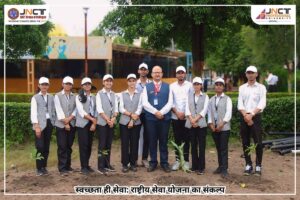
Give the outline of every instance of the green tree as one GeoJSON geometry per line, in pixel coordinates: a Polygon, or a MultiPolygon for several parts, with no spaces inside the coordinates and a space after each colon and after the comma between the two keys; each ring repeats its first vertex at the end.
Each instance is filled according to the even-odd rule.
{"type": "MultiPolygon", "coordinates": [[[[48,44],[49,39],[48,35],[49,31],[53,28],[53,25],[50,21],[42,25],[6,25],[6,54],[7,58],[12,59],[17,59],[24,55],[28,55],[41,56],[45,49],[48,44]]],[[[1,10],[0,11],[0,26],[3,27],[4,19],[4,5],[7,4],[25,4],[23,5],[32,4],[45,4],[40,0],[2,0],[0,3],[1,10]]],[[[0,32],[0,48],[3,49],[4,47],[4,43],[3,39],[4,31],[1,27],[0,32]]]]}
{"type": "MultiPolygon", "coordinates": [[[[177,6],[175,7],[119,7],[108,14],[99,26],[104,32],[107,35],[113,36],[118,35],[131,42],[136,38],[140,37],[147,38],[146,42],[144,46],[160,50],[170,46],[172,38],[178,48],[184,51],[192,51],[193,55],[193,70],[195,74],[200,75],[203,69],[205,56],[205,51],[212,49],[213,45],[209,45],[215,38],[219,38],[222,34],[223,28],[227,27],[238,26],[239,22],[250,23],[250,9],[246,7],[195,7],[177,6]]],[[[154,0],[132,0],[131,3],[136,5],[141,4],[210,4],[217,3],[213,0],[166,0],[162,1],[154,0]]],[[[218,3],[223,4],[230,3],[232,4],[251,3],[250,0],[245,1],[237,0],[224,0],[218,3]]],[[[118,4],[127,5],[129,1],[123,0],[112,0],[118,4]]]]}

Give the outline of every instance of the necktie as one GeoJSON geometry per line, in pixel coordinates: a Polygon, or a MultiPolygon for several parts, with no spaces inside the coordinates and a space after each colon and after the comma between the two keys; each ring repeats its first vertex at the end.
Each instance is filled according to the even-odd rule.
{"type": "Polygon", "coordinates": [[[155,83],[155,95],[157,95],[159,93],[160,89],[160,85],[157,83],[155,83]]]}

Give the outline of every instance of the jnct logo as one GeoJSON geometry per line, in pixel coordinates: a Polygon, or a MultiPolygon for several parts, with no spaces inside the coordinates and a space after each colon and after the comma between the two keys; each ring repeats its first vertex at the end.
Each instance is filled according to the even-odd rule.
{"type": "Polygon", "coordinates": [[[269,8],[267,9],[263,9],[260,14],[255,18],[257,19],[291,19],[291,15],[290,14],[291,8],[269,8]]]}

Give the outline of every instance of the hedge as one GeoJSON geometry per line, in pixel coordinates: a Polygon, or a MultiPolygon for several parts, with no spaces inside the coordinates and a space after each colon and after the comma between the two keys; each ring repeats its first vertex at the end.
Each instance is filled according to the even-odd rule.
{"type": "MultiPolygon", "coordinates": [[[[7,93],[6,96],[6,102],[10,102],[29,103],[33,95],[32,94],[22,93],[7,93]]],[[[268,93],[267,96],[268,99],[282,97],[294,97],[294,93],[288,93],[279,92],[275,93],[268,93]]],[[[238,92],[227,92],[226,94],[232,98],[237,98],[238,96],[238,92]]],[[[0,95],[0,102],[3,102],[4,100],[4,96],[2,92],[0,95]]],[[[210,97],[214,95],[214,93],[212,92],[207,92],[207,93],[210,97]]],[[[296,93],[297,97],[300,97],[300,93],[296,93]]]]}
{"type": "MultiPolygon", "coordinates": [[[[294,131],[294,99],[287,97],[283,97],[281,98],[275,98],[267,100],[267,106],[263,114],[263,132],[266,133],[270,131],[294,131]]],[[[30,117],[30,103],[10,103],[6,103],[6,132],[7,144],[16,144],[24,142],[27,139],[33,139],[33,133],[31,128],[30,117]]],[[[233,98],[233,113],[231,122],[232,124],[232,136],[239,136],[239,126],[240,116],[237,110],[237,102],[236,98],[233,98]]],[[[297,98],[297,119],[300,119],[300,100],[297,98]]],[[[1,126],[0,142],[0,146],[4,145],[3,144],[3,126],[1,126]]],[[[0,103],[0,112],[3,113],[3,103],[0,103]]],[[[115,132],[116,138],[119,138],[119,132],[117,129],[115,132]]],[[[0,123],[3,124],[3,115],[0,115],[0,123]]],[[[300,131],[300,125],[297,121],[297,131],[300,131]]]]}

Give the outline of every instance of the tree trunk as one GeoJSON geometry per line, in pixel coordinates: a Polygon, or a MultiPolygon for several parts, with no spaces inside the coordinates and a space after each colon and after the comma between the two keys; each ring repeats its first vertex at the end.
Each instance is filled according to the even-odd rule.
{"type": "Polygon", "coordinates": [[[203,71],[204,65],[204,23],[200,23],[202,24],[193,24],[192,27],[192,50],[193,66],[192,70],[194,75],[197,76],[201,76],[203,71]]]}

